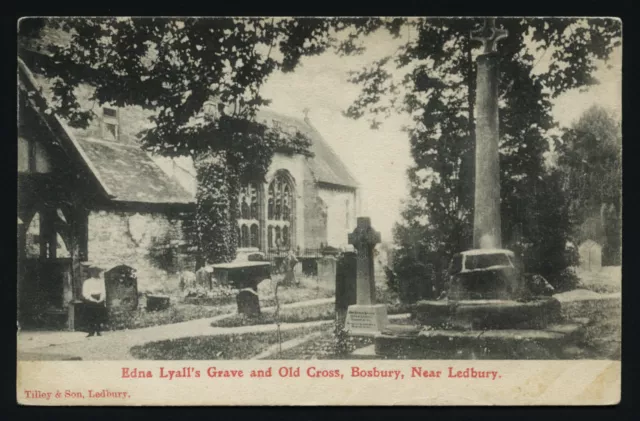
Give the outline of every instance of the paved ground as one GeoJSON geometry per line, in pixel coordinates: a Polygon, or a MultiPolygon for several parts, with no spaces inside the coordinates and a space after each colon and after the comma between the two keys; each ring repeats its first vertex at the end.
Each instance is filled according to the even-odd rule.
{"type": "MultiPolygon", "coordinates": [[[[82,332],[66,332],[62,331],[54,332],[18,332],[18,360],[41,359],[67,359],[98,360],[123,360],[134,359],[129,351],[134,346],[157,341],[187,337],[217,335],[223,335],[233,333],[246,333],[276,331],[276,325],[262,325],[227,328],[212,327],[210,323],[234,315],[231,313],[210,318],[138,329],[106,332],[100,337],[86,338],[86,334],[82,332]]],[[[326,298],[295,303],[281,306],[287,308],[291,308],[322,304],[328,302],[332,302],[334,298],[326,298]]],[[[314,321],[316,322],[285,324],[281,325],[282,330],[292,329],[304,326],[315,326],[331,323],[330,321],[314,321]]]]}

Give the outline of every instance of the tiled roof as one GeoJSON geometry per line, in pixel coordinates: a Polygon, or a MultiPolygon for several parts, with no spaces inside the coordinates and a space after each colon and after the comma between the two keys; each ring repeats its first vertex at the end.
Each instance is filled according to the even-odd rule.
{"type": "Polygon", "coordinates": [[[162,171],[147,154],[138,146],[133,146],[87,138],[77,138],[79,144],[109,190],[114,201],[172,204],[173,203],[186,204],[194,202],[194,198],[175,180],[162,171]]]}
{"type": "MultiPolygon", "coordinates": [[[[64,122],[54,115],[50,115],[46,118],[57,127],[67,143],[77,150],[81,158],[112,201],[121,202],[135,202],[161,204],[188,204],[194,202],[193,197],[176,181],[170,177],[156,165],[149,155],[138,146],[98,140],[76,135],[64,122]]],[[[39,92],[41,87],[31,72],[22,60],[18,59],[21,81],[39,92]]],[[[38,92],[39,101],[46,103],[45,96],[38,92]]]]}

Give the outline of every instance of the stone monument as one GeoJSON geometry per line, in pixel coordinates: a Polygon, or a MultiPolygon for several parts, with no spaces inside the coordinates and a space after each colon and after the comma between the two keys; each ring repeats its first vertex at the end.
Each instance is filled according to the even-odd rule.
{"type": "Polygon", "coordinates": [[[487,18],[481,31],[472,31],[472,38],[483,42],[484,52],[477,58],[476,135],[476,165],[473,249],[454,254],[449,267],[449,282],[444,296],[439,299],[417,301],[411,314],[420,326],[390,325],[375,337],[375,352],[378,356],[416,359],[447,358],[467,359],[554,358],[566,356],[570,345],[579,340],[584,331],[584,320],[564,320],[560,302],[554,298],[538,294],[527,286],[513,252],[501,248],[498,106],[499,58],[495,50],[496,42],[508,35],[506,31],[495,28],[495,19],[487,18]]]}
{"type": "Polygon", "coordinates": [[[138,295],[136,270],[130,266],[124,265],[119,265],[105,272],[104,276],[106,297],[106,306],[110,309],[119,309],[131,311],[138,309],[138,295]]]}
{"type": "Polygon", "coordinates": [[[374,248],[381,240],[380,233],[372,229],[370,218],[366,217],[359,217],[354,231],[348,235],[349,244],[353,245],[357,252],[356,257],[357,270],[356,275],[356,286],[357,303],[348,307],[345,325],[345,330],[353,335],[372,335],[379,332],[386,327],[387,323],[386,305],[382,304],[375,304],[374,252],[374,248]]]}
{"type": "Polygon", "coordinates": [[[500,187],[499,158],[499,107],[498,103],[499,93],[499,58],[495,48],[498,41],[508,36],[507,31],[495,28],[495,19],[487,19],[484,26],[481,30],[472,32],[471,38],[483,42],[484,51],[477,59],[476,101],[475,193],[474,208],[473,245],[475,249],[501,249],[500,187]]]}

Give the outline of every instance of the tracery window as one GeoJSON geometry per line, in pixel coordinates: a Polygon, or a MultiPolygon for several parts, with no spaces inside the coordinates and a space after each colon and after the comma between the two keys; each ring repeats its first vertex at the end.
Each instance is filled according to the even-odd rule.
{"type": "Polygon", "coordinates": [[[279,171],[269,185],[268,190],[267,219],[267,240],[269,249],[286,249],[292,247],[292,233],[293,203],[294,199],[292,185],[290,180],[285,173],[279,171]]]}
{"type": "Polygon", "coordinates": [[[238,220],[238,246],[242,248],[260,248],[259,231],[259,198],[257,185],[254,183],[249,183],[241,188],[239,196],[239,205],[240,217],[238,220]]]}

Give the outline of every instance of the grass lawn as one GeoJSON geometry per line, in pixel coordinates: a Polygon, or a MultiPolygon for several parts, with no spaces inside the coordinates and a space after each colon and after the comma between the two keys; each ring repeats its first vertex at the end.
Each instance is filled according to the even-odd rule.
{"type": "MultiPolygon", "coordinates": [[[[281,305],[286,304],[316,299],[335,297],[335,283],[329,283],[319,282],[317,277],[302,276],[298,277],[299,285],[283,285],[280,283],[278,287],[278,300],[281,305]]],[[[258,293],[261,307],[271,307],[276,305],[274,286],[276,282],[282,282],[283,275],[274,275],[271,281],[267,280],[258,285],[258,293]]]]}
{"type": "Polygon", "coordinates": [[[365,337],[346,337],[345,342],[345,353],[338,352],[337,341],[332,329],[328,329],[321,335],[298,346],[282,352],[279,356],[275,355],[268,359],[285,360],[308,359],[333,360],[348,359],[348,355],[357,349],[373,344],[373,339],[365,337]]]}
{"type": "MultiPolygon", "coordinates": [[[[335,320],[335,304],[333,303],[310,305],[293,309],[281,308],[280,317],[280,323],[298,323],[322,320],[335,320]]],[[[256,317],[250,317],[240,314],[235,314],[227,318],[212,322],[210,326],[217,327],[236,327],[254,325],[275,324],[276,322],[273,309],[267,311],[263,311],[261,315],[256,317]]],[[[408,306],[396,304],[387,306],[387,315],[397,314],[408,313],[410,310],[408,306]]]]}
{"type": "MultiPolygon", "coordinates": [[[[172,295],[171,300],[171,305],[168,309],[148,313],[144,307],[144,299],[141,299],[140,307],[135,311],[115,311],[110,314],[106,330],[115,330],[134,329],[175,323],[204,318],[209,318],[224,314],[235,313],[237,309],[235,296],[219,298],[209,302],[205,299],[190,302],[179,296],[172,295]]],[[[315,278],[301,277],[299,285],[287,286],[280,285],[278,290],[280,305],[322,298],[328,298],[334,296],[335,285],[320,285],[315,278]]],[[[258,291],[261,308],[275,306],[275,297],[271,281],[267,280],[259,285],[258,291]]],[[[236,315],[232,323],[218,326],[228,327],[252,324],[266,324],[274,322],[267,319],[261,323],[243,321],[241,316],[236,315]]],[[[283,322],[290,322],[318,320],[331,317],[331,315],[320,315],[306,319],[294,315],[283,322]]],[[[274,275],[274,280],[280,280],[283,275],[274,275]]]]}
{"type": "MultiPolygon", "coordinates": [[[[281,309],[280,323],[295,323],[308,322],[322,320],[333,320],[335,313],[333,309],[334,303],[328,305],[312,306],[296,309],[290,312],[286,309],[281,309]]],[[[276,322],[273,311],[264,312],[259,316],[255,317],[251,317],[241,314],[236,314],[224,319],[212,322],[210,326],[217,327],[234,327],[254,325],[275,324],[276,322]]]]}
{"type": "Polygon", "coordinates": [[[236,311],[236,303],[232,304],[220,306],[206,306],[176,302],[172,302],[171,306],[167,309],[159,311],[149,312],[142,308],[129,312],[125,311],[113,312],[109,315],[109,319],[107,330],[115,330],[134,329],[176,323],[204,318],[214,317],[223,314],[232,313],[236,311]]]}
{"type": "MultiPolygon", "coordinates": [[[[248,359],[266,350],[271,346],[277,344],[277,335],[275,331],[266,332],[224,335],[204,336],[161,341],[133,347],[130,352],[136,359],[157,360],[225,360],[248,359]]],[[[283,342],[327,328],[326,326],[316,326],[314,327],[305,327],[282,331],[281,336],[283,342]]]]}

